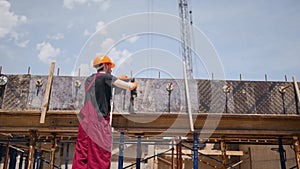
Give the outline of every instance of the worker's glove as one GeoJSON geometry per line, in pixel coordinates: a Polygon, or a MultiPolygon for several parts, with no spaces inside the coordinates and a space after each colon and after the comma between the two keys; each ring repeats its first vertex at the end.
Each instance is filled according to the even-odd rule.
{"type": "Polygon", "coordinates": [[[133,87],[128,88],[131,90],[136,90],[138,87],[138,83],[134,81],[135,82],[131,82],[133,85],[133,87]]]}
{"type": "Polygon", "coordinates": [[[118,79],[120,80],[127,81],[131,79],[126,75],[123,74],[119,76],[118,79]]]}

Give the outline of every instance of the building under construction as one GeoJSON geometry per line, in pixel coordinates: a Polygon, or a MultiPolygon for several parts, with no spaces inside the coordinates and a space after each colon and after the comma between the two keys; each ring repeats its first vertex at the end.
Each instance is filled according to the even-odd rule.
{"type": "MultiPolygon", "coordinates": [[[[117,91],[112,98],[113,107],[112,118],[113,142],[111,168],[123,169],[127,168],[164,169],[187,169],[194,168],[209,169],[213,168],[232,169],[288,169],[300,168],[300,123],[299,106],[300,102],[299,83],[294,76],[291,81],[263,81],[245,81],[240,76],[240,80],[193,79],[193,74],[191,55],[191,39],[189,31],[192,23],[186,0],[179,0],[179,12],[181,20],[181,50],[185,79],[135,78],[140,86],[136,92],[117,91]]],[[[55,76],[55,63],[51,63],[49,76],[26,74],[1,74],[2,66],[0,70],[0,167],[4,169],[44,169],[48,168],[71,169],[79,123],[77,116],[84,102],[84,84],[86,77],[76,76],[60,76],[58,70],[55,76]]]]}
{"type": "MultiPolygon", "coordinates": [[[[300,152],[299,141],[300,131],[299,100],[299,85],[294,76],[293,81],[274,82],[270,81],[243,81],[195,80],[189,83],[190,94],[191,116],[188,112],[188,101],[185,96],[185,85],[184,80],[176,79],[136,79],[140,87],[137,91],[137,95],[133,100],[130,92],[122,91],[114,95],[114,109],[112,121],[113,133],[112,168],[227,168],[246,169],[279,168],[300,168],[300,152]]],[[[84,93],[83,86],[85,77],[75,76],[64,76],[54,75],[54,63],[52,63],[48,77],[28,74],[18,75],[1,74],[0,107],[0,124],[1,168],[71,168],[78,125],[77,115],[83,103],[84,93]]]]}

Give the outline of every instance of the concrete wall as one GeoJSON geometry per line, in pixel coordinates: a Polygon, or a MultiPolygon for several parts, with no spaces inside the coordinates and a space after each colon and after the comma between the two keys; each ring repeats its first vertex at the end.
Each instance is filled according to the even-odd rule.
{"type": "MultiPolygon", "coordinates": [[[[248,153],[242,159],[245,161],[240,165],[242,169],[281,169],[279,152],[271,150],[271,149],[276,148],[278,148],[278,145],[240,145],[240,150],[241,150],[248,153]],[[251,157],[249,154],[249,149],[250,151],[251,157]]],[[[284,149],[286,152],[286,168],[291,168],[295,166],[296,165],[295,154],[293,149],[288,145],[284,145],[284,149]]]]}

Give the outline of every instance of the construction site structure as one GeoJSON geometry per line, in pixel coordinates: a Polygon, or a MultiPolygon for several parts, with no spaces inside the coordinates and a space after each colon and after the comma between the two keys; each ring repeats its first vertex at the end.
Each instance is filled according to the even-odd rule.
{"type": "MultiPolygon", "coordinates": [[[[199,168],[234,168],[238,169],[269,168],[300,168],[300,150],[299,143],[300,131],[299,100],[299,83],[294,76],[292,81],[275,82],[271,81],[246,81],[196,80],[197,91],[195,95],[197,99],[192,105],[192,117],[195,131],[190,130],[189,116],[187,112],[184,79],[165,79],[135,78],[139,85],[138,94],[134,101],[134,112],[129,112],[130,100],[130,92],[122,91],[114,96],[114,108],[112,120],[113,133],[112,168],[164,168],[192,168],[197,164],[199,168]],[[169,89],[172,83],[172,90],[169,89]]],[[[83,105],[84,93],[83,84],[86,77],[54,75],[54,62],[48,76],[44,76],[27,74],[19,75],[1,74],[0,105],[0,155],[3,168],[59,168],[70,168],[72,160],[78,125],[77,115],[83,105]]]]}
{"type": "MultiPolygon", "coordinates": [[[[273,169],[300,168],[300,149],[299,140],[300,136],[299,93],[299,84],[294,76],[292,82],[256,81],[242,81],[197,79],[193,81],[186,80],[193,78],[193,70],[191,36],[191,28],[192,22],[187,0],[179,0],[179,13],[181,20],[181,51],[185,74],[185,79],[167,79],[135,78],[140,85],[134,99],[131,92],[119,91],[113,97],[112,127],[113,133],[113,143],[111,168],[179,169],[201,168],[206,169],[214,168],[231,169],[273,169]]],[[[49,76],[25,74],[19,75],[1,74],[2,66],[0,70],[0,168],[9,169],[71,168],[74,152],[79,122],[77,116],[84,101],[84,84],[86,77],[54,75],[55,63],[51,63],[49,76]]]]}

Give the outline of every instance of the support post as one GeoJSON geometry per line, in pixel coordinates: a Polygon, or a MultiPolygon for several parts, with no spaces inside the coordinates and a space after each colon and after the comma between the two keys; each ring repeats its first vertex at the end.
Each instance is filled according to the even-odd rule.
{"type": "Polygon", "coordinates": [[[37,137],[37,131],[35,130],[31,130],[30,133],[30,142],[29,147],[28,162],[28,169],[33,169],[34,167],[34,160],[35,148],[37,137]]]}
{"type": "Polygon", "coordinates": [[[252,148],[248,147],[249,161],[250,165],[250,169],[252,169],[252,158],[251,149],[252,148]]]}
{"type": "Polygon", "coordinates": [[[141,165],[140,167],[141,159],[142,152],[141,145],[141,136],[138,136],[137,147],[137,152],[136,165],[136,169],[140,169],[141,165]]]}
{"type": "Polygon", "coordinates": [[[54,169],[55,157],[56,143],[56,137],[55,134],[52,140],[51,150],[50,155],[50,169],[54,169]]]}
{"type": "Polygon", "coordinates": [[[177,165],[177,169],[182,169],[182,142],[180,137],[180,140],[176,147],[177,147],[176,151],[177,165]]]}
{"type": "Polygon", "coordinates": [[[174,149],[173,140],[172,143],[172,148],[173,146],[172,150],[171,161],[171,169],[174,169],[174,149]]]}
{"type": "Polygon", "coordinates": [[[222,169],[226,169],[226,144],[224,140],[221,140],[220,144],[221,148],[222,158],[222,169]]]}
{"type": "Polygon", "coordinates": [[[65,169],[68,169],[69,157],[69,151],[70,143],[67,143],[66,155],[65,164],[65,169]]]}
{"type": "Polygon", "coordinates": [[[193,158],[194,162],[193,160],[194,165],[194,169],[198,169],[198,147],[199,149],[198,140],[198,133],[196,132],[194,132],[194,136],[193,147],[193,158]]]}
{"type": "Polygon", "coordinates": [[[294,138],[293,136],[293,142],[295,154],[296,161],[297,165],[297,169],[300,169],[300,143],[299,138],[295,136],[294,138]]]}
{"type": "Polygon", "coordinates": [[[119,150],[118,165],[118,169],[123,169],[123,160],[124,156],[123,158],[124,154],[124,132],[122,132],[124,131],[120,132],[120,139],[119,150]]]}
{"type": "Polygon", "coordinates": [[[29,155],[28,153],[25,157],[25,161],[24,166],[25,169],[28,169],[28,163],[29,159],[29,155]]]}
{"type": "Polygon", "coordinates": [[[16,151],[13,147],[11,150],[10,148],[10,155],[9,156],[10,160],[9,165],[9,169],[13,169],[12,168],[14,169],[16,166],[17,158],[16,160],[17,156],[17,149],[16,151]]]}
{"type": "MultiPolygon", "coordinates": [[[[155,145],[148,145],[148,154],[153,155],[155,155],[155,145]]],[[[148,160],[148,164],[150,165],[150,169],[158,169],[156,168],[158,167],[155,168],[155,158],[155,157],[148,160]]]]}
{"type": "Polygon", "coordinates": [[[284,156],[285,152],[285,151],[282,144],[282,139],[280,136],[278,139],[278,147],[279,145],[278,150],[280,155],[280,159],[281,169],[286,169],[285,158],[285,154],[284,156]]]}
{"type": "Polygon", "coordinates": [[[9,145],[9,141],[7,144],[6,150],[5,161],[4,159],[3,169],[6,169],[8,165],[9,155],[10,146],[9,145]]]}
{"type": "Polygon", "coordinates": [[[39,158],[41,157],[41,152],[36,151],[35,154],[35,164],[36,164],[35,168],[38,169],[39,169],[41,165],[41,161],[43,161],[39,158]]]}
{"type": "Polygon", "coordinates": [[[19,165],[19,169],[22,169],[23,167],[23,163],[24,153],[22,151],[20,155],[19,165]]]}

